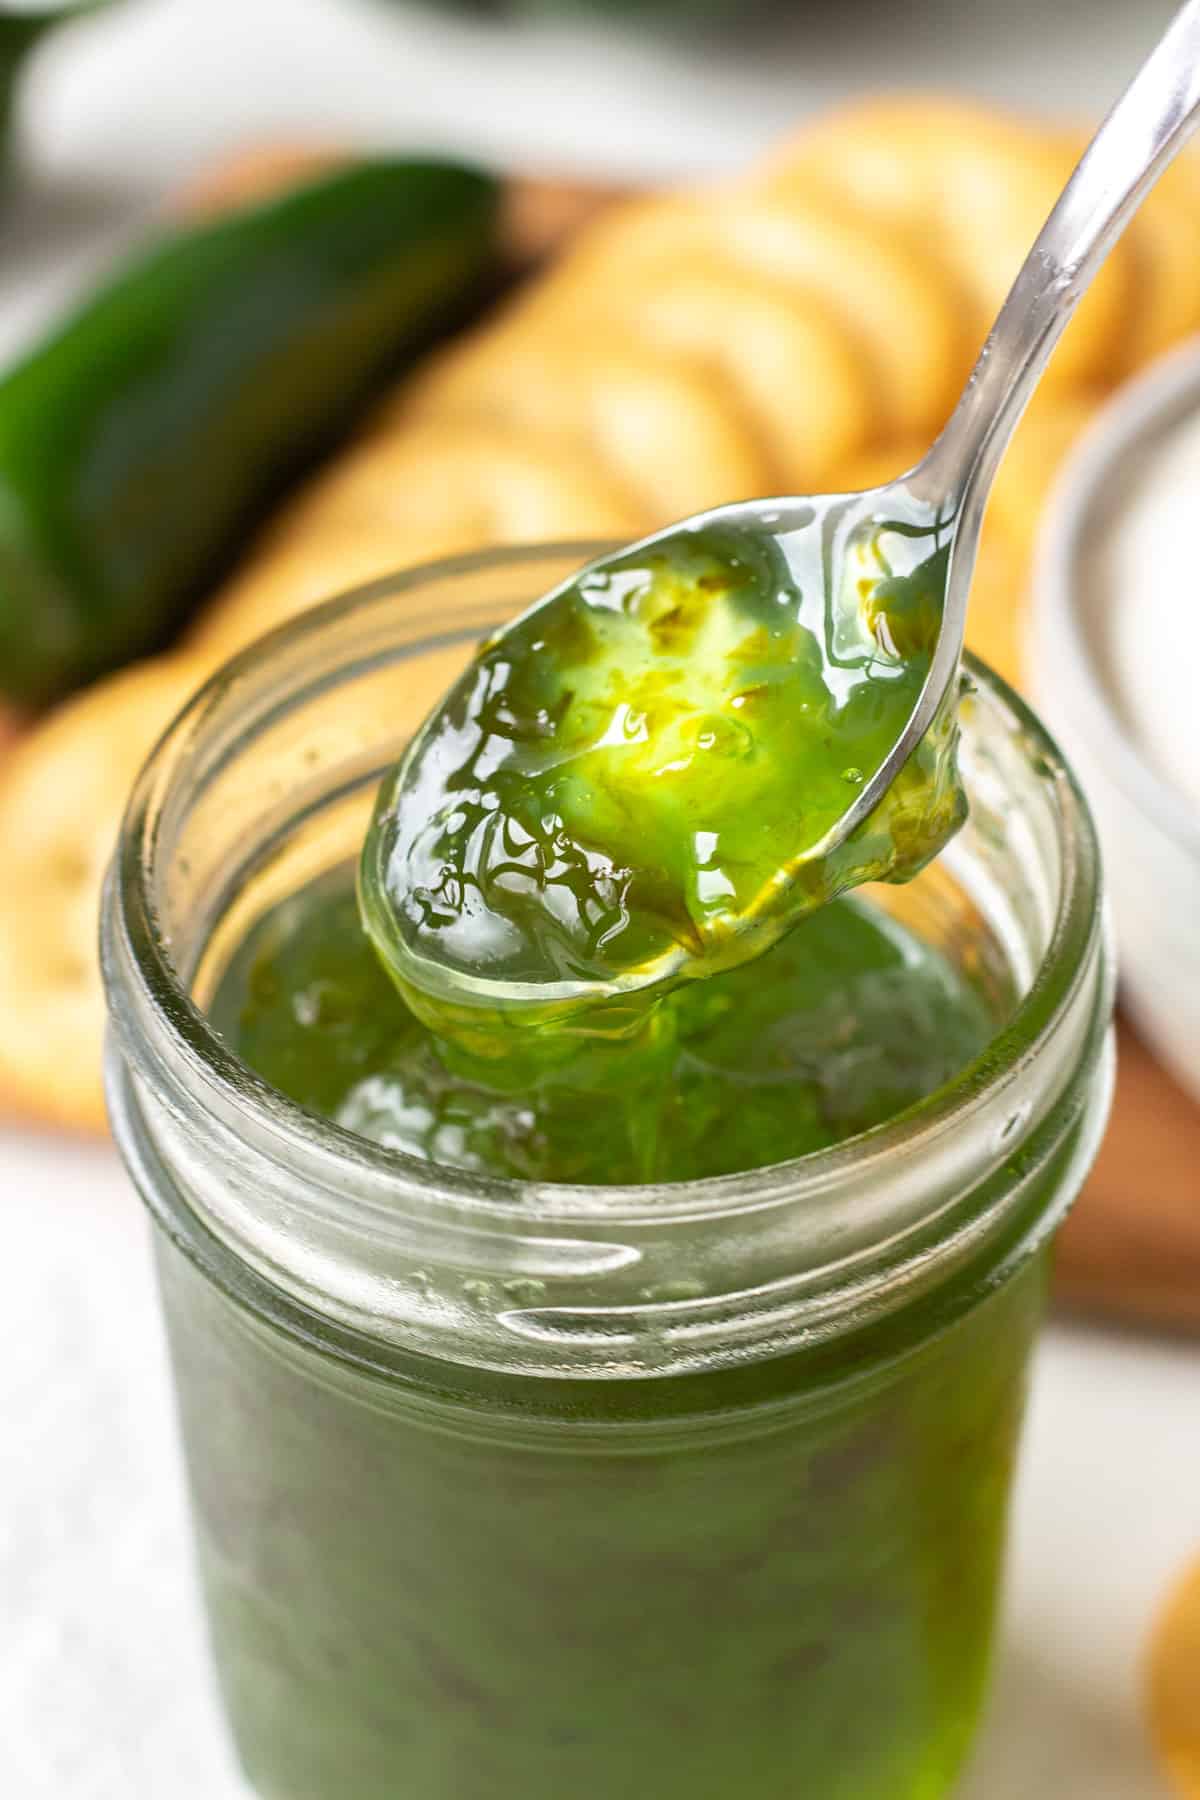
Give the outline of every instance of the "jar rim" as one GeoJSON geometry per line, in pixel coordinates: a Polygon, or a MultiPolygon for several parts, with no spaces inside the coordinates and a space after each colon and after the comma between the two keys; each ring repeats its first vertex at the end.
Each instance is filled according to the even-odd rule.
{"type": "MultiPolygon", "coordinates": [[[[402,1190],[410,1206],[415,1193],[486,1221],[512,1217],[528,1228],[543,1217],[599,1224],[709,1217],[770,1207],[799,1188],[814,1195],[843,1186],[848,1168],[863,1176],[920,1140],[937,1141],[985,1108],[997,1085],[1050,1038],[1088,976],[1091,946],[1101,927],[1099,852],[1089,810],[1069,765],[1036,715],[999,675],[969,653],[965,663],[976,687],[1022,737],[1062,804],[1062,876],[1055,913],[1040,965],[1007,1021],[978,1056],[920,1105],[833,1147],[741,1173],[640,1185],[533,1183],[441,1166],[378,1144],[305,1109],[250,1070],[225,1043],[192,997],[187,978],[177,964],[156,903],[161,813],[172,786],[172,761],[185,758],[219,699],[267,659],[293,652],[369,602],[415,590],[434,580],[568,557],[584,561],[609,549],[608,543],[565,541],[488,550],[429,562],[353,587],[258,638],[215,672],[194,694],[157,741],[131,792],[110,876],[103,928],[105,970],[118,1036],[127,1039],[114,995],[121,979],[135,981],[139,1024],[151,1019],[159,1047],[194,1072],[227,1117],[241,1117],[280,1142],[302,1140],[307,1155],[319,1159],[326,1180],[347,1176],[348,1190],[402,1190]],[[116,978],[117,939],[126,952],[116,978]]],[[[461,631],[426,635],[415,648],[426,650],[461,640],[461,631]]]]}

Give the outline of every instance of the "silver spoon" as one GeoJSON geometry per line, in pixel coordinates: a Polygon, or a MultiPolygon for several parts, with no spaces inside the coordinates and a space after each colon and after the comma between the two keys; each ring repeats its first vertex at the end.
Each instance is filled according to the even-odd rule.
{"type": "MultiPolygon", "coordinates": [[[[381,798],[364,853],[360,889],[366,928],[411,1004],[431,1022],[499,1059],[516,1026],[587,1008],[590,1032],[602,1001],[613,1032],[635,1027],[639,1009],[621,1004],[642,990],[733,963],[767,945],[800,910],[862,879],[912,874],[959,822],[943,798],[927,844],[897,855],[889,830],[914,768],[937,752],[952,765],[953,717],[970,587],[986,500],[1003,451],[1062,332],[1118,235],[1200,118],[1200,0],[1189,0],[1096,135],[1030,251],[945,429],[921,463],[894,482],[853,495],[751,501],[720,507],[666,529],[570,578],[497,636],[474,675],[465,677],[418,736],[381,798]],[[589,753],[588,719],[601,717],[603,745],[632,709],[607,700],[638,647],[606,632],[605,616],[621,615],[630,566],[650,559],[670,574],[715,535],[736,545],[732,567],[757,567],[760,593],[770,600],[771,561],[755,563],[755,544],[786,566],[810,633],[826,632],[827,665],[840,681],[855,658],[895,652],[892,669],[904,670],[887,615],[868,617],[871,580],[914,573],[917,545],[935,546],[941,607],[915,629],[920,658],[907,687],[892,685],[885,735],[842,794],[826,768],[824,808],[810,807],[809,835],[754,875],[762,883],[710,926],[694,881],[690,916],[678,913],[644,954],[604,963],[606,869],[591,857],[587,830],[560,853],[552,819],[538,844],[537,806],[514,824],[494,778],[501,743],[537,781],[589,753]],[[573,745],[553,741],[560,722],[532,678],[514,721],[511,692],[492,680],[533,653],[549,656],[572,707],[573,745]],[[586,585],[602,651],[542,644],[586,585]],[[825,613],[816,625],[807,594],[821,589],[825,613]],[[513,826],[496,854],[498,826],[513,826]]],[[[701,696],[709,718],[729,724],[729,690],[715,700],[712,672],[729,661],[720,618],[710,632],[676,655],[673,680],[701,696]]],[[[808,801],[787,782],[778,737],[765,757],[780,843],[808,801]]],[[[653,884],[657,845],[649,812],[622,844],[625,875],[653,884]]],[[[677,819],[702,824],[710,773],[705,769],[677,819]]],[[[599,802],[620,840],[620,811],[630,792],[618,779],[599,802]]],[[[725,791],[725,818],[736,822],[743,796],[735,787],[725,791]]],[[[616,919],[625,903],[618,892],[609,911],[616,919]]]]}
{"type": "Polygon", "coordinates": [[[1004,452],[1059,339],[1108,254],[1153,185],[1200,124],[1200,0],[1187,0],[1095,135],[1031,249],[988,336],[961,397],[942,432],[921,463],[895,483],[857,496],[865,510],[879,510],[895,488],[945,508],[953,518],[953,543],[940,636],[922,694],[896,746],[848,809],[841,830],[849,833],[878,802],[928,728],[960,664],[970,588],[988,495],[1004,452]]]}

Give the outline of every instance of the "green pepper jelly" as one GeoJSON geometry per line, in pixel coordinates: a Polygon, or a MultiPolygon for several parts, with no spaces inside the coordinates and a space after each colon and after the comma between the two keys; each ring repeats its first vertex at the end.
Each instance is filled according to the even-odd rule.
{"type": "Polygon", "coordinates": [[[579,1037],[637,1035],[664,991],[758,957],[801,917],[868,879],[910,880],[960,827],[966,807],[956,772],[957,723],[953,691],[876,808],[851,832],[838,830],[861,785],[879,770],[917,707],[941,624],[948,553],[942,521],[914,505],[914,518],[847,526],[844,501],[815,506],[782,537],[727,525],[701,525],[592,565],[485,645],[382,787],[360,866],[364,924],[410,1005],[442,1036],[522,1082],[542,1064],[576,1060],[579,1037]]]}
{"type": "Polygon", "coordinates": [[[472,1374],[453,1364],[393,1356],[362,1367],[336,1332],[275,1334],[164,1241],[159,1259],[217,1670],[243,1766],[265,1800],[619,1800],[630,1794],[658,1800],[944,1800],[964,1761],[985,1692],[1007,1506],[1033,1334],[1043,1309],[1045,1262],[1040,1256],[989,1296],[924,1309],[899,1330],[859,1330],[835,1349],[681,1379],[568,1381],[472,1374]]]}
{"type": "MultiPolygon", "coordinates": [[[[998,1021],[953,964],[872,905],[837,895],[871,877],[910,878],[962,822],[952,704],[874,814],[844,843],[828,846],[854,791],[880,765],[916,703],[940,620],[945,558],[935,525],[880,528],[860,550],[847,605],[827,569],[826,525],[815,515],[786,559],[776,543],[716,530],[599,565],[483,649],[382,791],[362,862],[361,917],[348,870],[309,885],[259,921],[230,963],[211,1006],[212,1021],[246,1064],[298,1103],[385,1148],[490,1177],[572,1184],[650,1184],[735,1174],[837,1145],[917,1105],[981,1052],[998,1021]],[[648,968],[664,977],[630,994],[625,977],[648,968]]],[[[255,1720],[245,1757],[271,1793],[469,1800],[615,1800],[630,1793],[674,1800],[934,1794],[957,1760],[983,1672],[978,1614],[996,1558],[1019,1387],[997,1334],[1020,1329],[1036,1282],[963,1334],[988,1345],[989,1425],[978,1439],[961,1412],[963,1388],[906,1378],[804,1430],[767,1430],[752,1442],[638,1457],[509,1450],[481,1468],[471,1453],[326,1412],[329,1472],[276,1466],[305,1523],[273,1550],[285,1569],[291,1631],[316,1648],[340,1611],[336,1651],[353,1673],[322,1681],[313,1663],[298,1727],[263,1692],[262,1597],[210,1570],[217,1614],[231,1607],[233,1711],[255,1720]],[[922,1497],[952,1436],[970,1471],[971,1507],[954,1521],[922,1497]],[[481,1478],[495,1495],[482,1562],[442,1533],[481,1478]],[[944,1557],[946,1531],[962,1532],[961,1592],[942,1596],[920,1573],[944,1557]],[[360,1525],[331,1568],[321,1522],[346,1506],[360,1525]],[[401,1610],[377,1619],[371,1595],[383,1574],[401,1610]],[[883,1712],[877,1712],[884,1671],[903,1665],[883,1712]],[[292,1561],[318,1549],[319,1571],[292,1561]]],[[[288,1373],[271,1375],[271,1412],[295,1414],[288,1373]]],[[[613,1402],[596,1389],[571,1403],[577,1424],[613,1402]]],[[[765,1405],[780,1369],[749,1392],[765,1405]]],[[[229,1474],[213,1498],[219,1536],[229,1474]]]]}
{"type": "Polygon", "coordinates": [[[164,741],[133,805],[105,919],[105,961],[119,1053],[111,1070],[116,1136],[152,1210],[215,1663],[242,1766],[265,1800],[944,1800],[963,1765],[985,1692],[1009,1490],[1052,1230],[1082,1176],[1105,1105],[1106,988],[1091,827],[1051,744],[986,671],[970,713],[972,810],[953,857],[906,894],[862,880],[911,876],[963,820],[953,699],[881,809],[831,855],[829,824],[894,740],[921,682],[941,603],[937,523],[887,529],[845,616],[791,570],[749,568],[747,546],[698,540],[686,568],[615,572],[578,612],[562,654],[527,667],[490,642],[409,756],[431,779],[415,812],[386,776],[359,884],[352,858],[382,760],[415,726],[421,659],[543,589],[551,551],[444,567],[394,593],[370,590],[295,626],[289,644],[246,662],[164,741]],[[510,1007],[495,976],[527,984],[510,1007]]]}
{"type": "Polygon", "coordinates": [[[576,1062],[557,1065],[535,1085],[489,1084],[493,1063],[464,1061],[411,1013],[380,965],[359,924],[351,872],[342,870],[281,903],[249,936],[228,969],[210,1010],[213,1021],[244,1062],[300,1104],[385,1147],[478,1173],[534,1181],[624,1184],[697,1179],[761,1167],[841,1143],[920,1101],[977,1056],[996,1027],[995,1013],[952,963],[878,908],[847,897],[818,910],[757,960],[670,992],[636,1042],[577,1039],[576,1062]]]}
{"type": "MultiPolygon", "coordinates": [[[[405,1793],[436,1800],[608,1800],[635,1793],[663,1800],[921,1799],[941,1794],[960,1760],[984,1683],[991,1602],[1023,1389],[1023,1358],[1042,1292],[1037,1268],[950,1331],[954,1350],[900,1356],[882,1378],[870,1369],[870,1333],[840,1370],[824,1359],[642,1388],[493,1381],[427,1412],[401,1389],[344,1379],[312,1349],[261,1361],[189,1270],[166,1274],[193,1292],[173,1310],[193,1467],[222,1672],[247,1766],[266,1794],[285,1800],[388,1800],[405,1793]]],[[[299,1103],[390,1149],[486,1175],[555,1182],[644,1182],[723,1175],[841,1143],[921,1101],[983,1049],[997,1014],[950,960],[869,902],[846,897],[814,913],[756,961],[673,991],[641,1043],[594,1044],[579,1086],[566,1070],[520,1093],[465,1077],[391,984],[359,927],[352,874],[347,868],[308,886],[269,912],[233,957],[211,1005],[213,1023],[248,1065],[299,1103]]],[[[450,1372],[411,1367],[406,1382],[430,1401],[450,1372]]],[[[520,1280],[509,1283],[514,1307],[537,1298],[520,1280]]]]}

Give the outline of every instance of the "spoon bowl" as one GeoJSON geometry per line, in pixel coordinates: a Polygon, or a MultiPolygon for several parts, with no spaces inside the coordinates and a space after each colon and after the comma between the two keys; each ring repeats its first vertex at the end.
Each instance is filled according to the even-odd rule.
{"type": "Polygon", "coordinates": [[[639,1028],[648,991],[723,969],[765,949],[802,914],[864,880],[914,875],[960,825],[966,808],[956,778],[953,692],[878,802],[848,831],[844,816],[887,758],[924,692],[938,642],[952,535],[941,516],[898,484],[874,494],[720,508],[590,565],[534,605],[490,642],[424,726],[380,795],[364,854],[360,892],[366,927],[416,1012],[486,1054],[506,1054],[512,1027],[584,1016],[589,1034],[617,1035],[639,1028]]]}

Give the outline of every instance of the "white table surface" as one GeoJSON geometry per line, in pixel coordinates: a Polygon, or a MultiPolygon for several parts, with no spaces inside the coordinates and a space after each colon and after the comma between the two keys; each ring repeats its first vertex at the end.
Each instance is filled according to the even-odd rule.
{"type": "MultiPolygon", "coordinates": [[[[394,0],[129,0],[119,12],[73,27],[38,56],[21,118],[30,175],[0,225],[0,353],[7,353],[136,227],[166,187],[232,140],[282,132],[462,148],[501,163],[651,175],[729,166],[808,109],[862,81],[967,82],[984,93],[1089,112],[1104,104],[1172,1],[1011,0],[1005,5],[929,0],[925,22],[888,27],[908,10],[866,0],[778,7],[776,24],[756,35],[740,23],[727,46],[646,44],[594,23],[497,31],[475,19],[405,10],[394,0]]],[[[235,1800],[242,1794],[217,1720],[191,1579],[177,1449],[142,1219],[110,1149],[0,1131],[0,1414],[0,1794],[7,1800],[235,1800]]],[[[1055,1324],[1039,1352],[1017,1507],[1009,1598],[995,1703],[963,1800],[1164,1800],[1140,1720],[1140,1663],[1148,1623],[1169,1579],[1200,1546],[1200,1348],[1055,1324]]]]}

